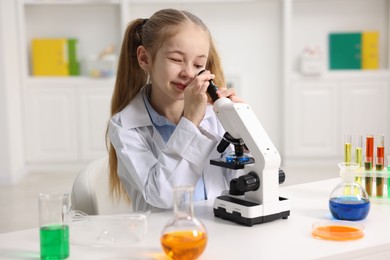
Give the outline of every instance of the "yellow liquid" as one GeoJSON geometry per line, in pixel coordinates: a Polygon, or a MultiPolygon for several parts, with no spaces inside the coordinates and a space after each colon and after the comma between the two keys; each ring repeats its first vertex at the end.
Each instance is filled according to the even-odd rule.
{"type": "Polygon", "coordinates": [[[344,162],[351,162],[351,153],[352,147],[351,143],[345,143],[344,146],[344,162]]]}
{"type": "MultiPolygon", "coordinates": [[[[361,168],[363,166],[362,161],[363,163],[362,158],[362,149],[361,147],[357,147],[356,150],[356,163],[358,163],[361,168]]],[[[355,182],[360,183],[358,184],[362,184],[362,180],[361,177],[357,177],[359,176],[355,177],[355,182]]],[[[358,192],[357,188],[355,188],[355,194],[359,193],[358,192]]]]}
{"type": "Polygon", "coordinates": [[[362,148],[358,147],[357,149],[356,147],[356,163],[358,163],[361,168],[363,166],[362,161],[362,148]]]}
{"type": "Polygon", "coordinates": [[[207,237],[206,233],[202,232],[194,231],[179,231],[177,232],[173,232],[165,234],[161,237],[161,242],[164,252],[173,259],[187,260],[191,260],[195,259],[200,256],[203,252],[206,246],[207,242],[207,237]]]}
{"type": "MultiPolygon", "coordinates": [[[[344,162],[351,162],[352,152],[352,144],[350,143],[344,143],[344,162]]],[[[351,193],[351,191],[349,187],[348,187],[346,188],[345,189],[344,194],[346,195],[351,193]]]]}

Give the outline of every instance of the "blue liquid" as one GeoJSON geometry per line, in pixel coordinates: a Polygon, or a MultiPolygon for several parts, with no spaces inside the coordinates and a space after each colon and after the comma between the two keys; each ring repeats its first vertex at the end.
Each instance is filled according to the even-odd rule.
{"type": "Polygon", "coordinates": [[[231,156],[226,156],[226,163],[244,163],[249,161],[250,159],[251,158],[245,155],[241,156],[229,155],[231,156]]]}
{"type": "Polygon", "coordinates": [[[368,199],[359,199],[355,197],[351,197],[345,196],[347,197],[343,197],[331,198],[329,201],[329,208],[334,218],[342,220],[348,220],[352,221],[361,220],[366,218],[369,212],[370,208],[370,203],[368,199]]]}

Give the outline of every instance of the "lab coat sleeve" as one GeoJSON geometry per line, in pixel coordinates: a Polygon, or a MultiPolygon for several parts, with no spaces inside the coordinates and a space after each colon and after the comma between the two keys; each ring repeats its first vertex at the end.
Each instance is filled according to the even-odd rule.
{"type": "Polygon", "coordinates": [[[208,160],[210,154],[213,150],[217,144],[218,139],[210,134],[197,128],[192,122],[183,117],[180,121],[176,129],[167,143],[167,147],[195,166],[198,166],[200,171],[208,160]]]}
{"type": "Polygon", "coordinates": [[[182,118],[176,128],[166,145],[163,149],[159,149],[153,137],[153,132],[156,130],[149,127],[145,127],[133,129],[124,129],[116,122],[111,119],[109,130],[110,139],[116,151],[118,159],[118,174],[122,181],[126,182],[129,185],[124,185],[129,195],[132,200],[141,194],[146,202],[151,205],[158,208],[171,208],[173,200],[173,187],[177,185],[195,185],[202,173],[203,166],[208,163],[210,153],[214,150],[219,140],[203,135],[198,128],[185,118],[182,118]]]}

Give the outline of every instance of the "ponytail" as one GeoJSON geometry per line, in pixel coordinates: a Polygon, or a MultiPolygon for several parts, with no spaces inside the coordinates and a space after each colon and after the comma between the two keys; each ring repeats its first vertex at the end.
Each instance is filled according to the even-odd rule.
{"type": "Polygon", "coordinates": [[[147,80],[147,73],[139,66],[137,58],[137,49],[142,43],[142,31],[143,19],[136,19],[127,27],[123,41],[119,60],[115,86],[112,98],[111,109],[111,115],[114,115],[126,107],[131,100],[135,97],[147,80]]]}
{"type": "MultiPolygon", "coordinates": [[[[125,108],[129,103],[138,93],[147,80],[147,73],[139,66],[137,56],[137,49],[142,43],[142,28],[144,23],[144,19],[137,19],[130,23],[126,30],[122,44],[118,66],[116,80],[111,102],[111,117],[125,108]]],[[[122,195],[126,193],[120,181],[117,171],[117,156],[114,148],[108,138],[108,129],[107,127],[106,136],[106,144],[109,144],[109,158],[110,190],[115,199],[119,200],[122,195]]]]}

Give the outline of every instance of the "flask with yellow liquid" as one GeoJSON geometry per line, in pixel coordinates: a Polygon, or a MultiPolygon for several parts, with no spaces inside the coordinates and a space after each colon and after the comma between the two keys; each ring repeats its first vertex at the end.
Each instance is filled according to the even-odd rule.
{"type": "Polygon", "coordinates": [[[161,238],[161,245],[166,255],[173,259],[188,260],[197,259],[203,252],[207,243],[207,233],[204,225],[194,216],[193,203],[193,193],[194,189],[193,186],[179,186],[174,188],[174,218],[167,223],[162,231],[161,238]]]}

